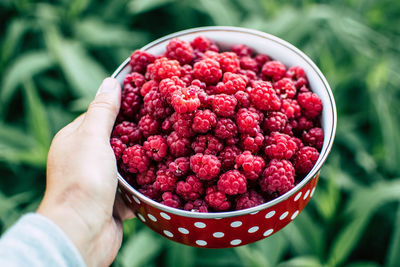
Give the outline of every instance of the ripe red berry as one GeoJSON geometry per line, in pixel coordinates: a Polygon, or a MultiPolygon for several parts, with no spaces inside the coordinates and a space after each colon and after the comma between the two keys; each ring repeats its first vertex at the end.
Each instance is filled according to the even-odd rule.
{"type": "Polygon", "coordinates": [[[274,83],[274,88],[278,96],[283,99],[284,98],[293,98],[296,94],[297,91],[294,83],[291,79],[287,78],[283,78],[274,83]]]}
{"type": "Polygon", "coordinates": [[[275,110],[279,110],[281,106],[281,102],[271,84],[271,83],[263,81],[255,81],[257,82],[253,82],[253,87],[249,89],[249,93],[252,104],[257,108],[261,110],[270,111],[275,110]]]}
{"type": "Polygon", "coordinates": [[[162,194],[162,199],[161,203],[167,206],[174,208],[180,208],[181,206],[181,201],[179,197],[171,192],[166,192],[162,194]]]}
{"type": "Polygon", "coordinates": [[[151,54],[144,51],[139,50],[135,50],[130,57],[130,63],[133,72],[137,72],[143,74],[144,74],[148,65],[154,62],[155,58],[155,56],[151,54]]]}
{"type": "Polygon", "coordinates": [[[169,170],[175,175],[175,176],[180,177],[184,176],[188,174],[190,170],[190,162],[188,157],[181,157],[177,158],[168,165],[169,170]]]}
{"type": "Polygon", "coordinates": [[[202,182],[196,177],[196,176],[192,175],[187,177],[185,181],[179,181],[177,184],[176,193],[184,199],[187,200],[191,200],[193,201],[197,199],[202,195],[204,191],[202,182]]]}
{"type": "Polygon", "coordinates": [[[146,155],[145,151],[143,147],[137,144],[124,150],[122,157],[123,162],[131,173],[143,172],[147,170],[150,164],[150,160],[149,159],[146,155]]]}
{"type": "Polygon", "coordinates": [[[207,154],[216,155],[222,150],[224,146],[222,142],[216,137],[210,134],[206,134],[208,135],[198,135],[193,142],[191,146],[195,154],[196,153],[200,153],[207,154]]]}
{"type": "Polygon", "coordinates": [[[237,157],[235,161],[236,163],[235,168],[240,170],[246,177],[247,179],[252,180],[257,180],[263,171],[265,167],[265,162],[262,157],[256,156],[255,156],[249,151],[245,151],[237,157]]]}
{"type": "Polygon", "coordinates": [[[217,123],[215,128],[214,131],[215,136],[221,139],[229,139],[235,137],[237,134],[237,127],[235,123],[230,119],[226,118],[219,118],[218,120],[217,118],[217,123]]]}
{"type": "Polygon", "coordinates": [[[262,147],[264,143],[264,136],[260,131],[258,134],[257,132],[254,136],[249,134],[243,134],[241,135],[240,144],[242,149],[250,151],[250,152],[255,154],[259,152],[259,151],[262,147]]]}
{"type": "Polygon", "coordinates": [[[235,53],[231,52],[224,52],[218,55],[218,61],[220,65],[223,72],[231,72],[235,73],[240,67],[240,63],[238,57],[235,53]]]}
{"type": "Polygon", "coordinates": [[[170,154],[176,157],[186,156],[189,154],[190,150],[190,140],[187,138],[181,136],[175,131],[169,135],[167,139],[167,143],[169,148],[170,154]]]}
{"type": "Polygon", "coordinates": [[[260,133],[260,126],[259,126],[261,118],[254,108],[241,108],[236,114],[236,123],[238,127],[239,132],[241,133],[245,133],[253,135],[256,135],[259,131],[260,133]]]}
{"type": "Polygon", "coordinates": [[[262,178],[260,181],[260,186],[263,191],[271,194],[277,192],[281,194],[285,193],[294,187],[294,178],[295,170],[293,166],[290,161],[273,159],[269,163],[267,167],[263,173],[262,178]]]}
{"type": "Polygon", "coordinates": [[[171,191],[175,190],[177,178],[174,174],[167,169],[161,169],[163,170],[158,170],[156,174],[156,179],[153,185],[156,190],[164,192],[171,191]]]}
{"type": "Polygon", "coordinates": [[[299,103],[302,108],[302,112],[306,117],[310,118],[314,118],[318,116],[321,112],[322,110],[322,102],[320,98],[315,94],[311,92],[307,92],[305,93],[300,93],[297,97],[297,99],[299,103]]]}
{"type": "Polygon", "coordinates": [[[203,180],[210,180],[214,178],[219,174],[220,170],[221,164],[217,157],[213,155],[206,155],[199,153],[196,154],[190,157],[190,166],[192,170],[196,175],[199,178],[203,180]]]}
{"type": "Polygon", "coordinates": [[[231,95],[221,94],[217,94],[219,95],[215,95],[212,104],[213,111],[219,116],[226,117],[231,117],[234,115],[236,106],[237,105],[237,101],[235,97],[231,95]]]}
{"type": "Polygon", "coordinates": [[[160,161],[164,158],[166,157],[168,151],[168,147],[165,139],[160,135],[149,136],[148,139],[143,143],[143,147],[146,151],[146,155],[156,161],[160,161]]]}
{"type": "Polygon", "coordinates": [[[276,81],[279,80],[285,76],[286,72],[286,68],[281,62],[277,61],[267,61],[263,66],[261,71],[264,76],[270,77],[274,80],[276,81]]]}
{"type": "Polygon", "coordinates": [[[143,172],[137,173],[136,177],[136,181],[138,185],[153,184],[156,178],[156,174],[155,167],[151,166],[149,169],[143,172]]]}
{"type": "Polygon", "coordinates": [[[242,194],[246,192],[247,190],[247,180],[245,176],[238,171],[236,170],[231,170],[221,175],[218,181],[218,190],[227,194],[231,195],[242,194]]]}
{"type": "Polygon", "coordinates": [[[154,118],[150,115],[144,115],[140,120],[138,124],[139,128],[141,131],[144,137],[146,138],[152,135],[154,135],[158,133],[160,125],[159,121],[154,118]]]}
{"type": "Polygon", "coordinates": [[[234,94],[238,91],[244,91],[246,87],[247,83],[247,78],[240,74],[233,73],[229,72],[225,72],[223,76],[223,79],[221,83],[218,83],[216,88],[218,93],[222,93],[230,95],[234,94]]]}
{"type": "Polygon", "coordinates": [[[170,78],[174,76],[178,76],[178,78],[181,74],[180,65],[178,61],[174,60],[170,60],[164,57],[157,59],[151,64],[147,66],[146,78],[151,79],[158,81],[159,81],[166,78],[170,78]]]}
{"type": "Polygon", "coordinates": [[[175,39],[170,40],[167,46],[166,45],[166,50],[165,54],[168,58],[178,60],[182,65],[190,63],[193,59],[194,55],[193,53],[193,49],[189,43],[183,40],[177,38],[173,38],[175,39]]]}
{"type": "Polygon", "coordinates": [[[203,200],[202,199],[198,199],[194,201],[188,201],[184,206],[184,210],[190,211],[193,212],[200,212],[204,213],[208,212],[208,207],[207,203],[203,200]]]}
{"type": "Polygon", "coordinates": [[[205,133],[211,130],[215,126],[217,122],[217,118],[216,114],[211,111],[207,109],[203,110],[197,110],[194,117],[193,121],[192,128],[195,132],[201,133],[205,133]]]}
{"type": "Polygon", "coordinates": [[[206,193],[205,200],[208,205],[212,208],[217,211],[222,211],[229,210],[231,206],[231,204],[227,198],[224,192],[218,191],[217,186],[213,186],[208,188],[207,187],[206,193]]]}
{"type": "Polygon", "coordinates": [[[289,159],[293,156],[297,149],[297,145],[292,139],[289,135],[281,133],[276,132],[272,132],[269,136],[267,136],[265,140],[266,144],[265,149],[265,153],[269,158],[274,159],[289,159]]]}
{"type": "Polygon", "coordinates": [[[171,103],[175,111],[179,113],[186,113],[195,111],[200,105],[200,101],[197,95],[198,87],[192,85],[188,87],[184,87],[177,90],[172,93],[171,99],[171,103]]]}
{"type": "Polygon", "coordinates": [[[293,163],[295,167],[297,173],[304,175],[310,172],[313,167],[318,159],[319,155],[319,153],[317,149],[313,147],[308,146],[304,146],[296,152],[293,159],[293,163]]]}
{"type": "Polygon", "coordinates": [[[304,132],[302,136],[302,138],[303,142],[307,145],[312,146],[318,149],[320,151],[323,145],[324,135],[323,129],[318,127],[316,127],[311,129],[307,132],[304,132]]]}
{"type": "Polygon", "coordinates": [[[129,145],[135,144],[140,142],[142,135],[140,130],[138,126],[132,122],[127,121],[123,121],[122,123],[116,125],[113,131],[112,136],[112,137],[116,137],[120,139],[124,144],[129,145]]]}
{"type": "Polygon", "coordinates": [[[236,210],[240,210],[250,208],[263,204],[265,201],[262,195],[253,190],[252,190],[248,192],[246,192],[240,196],[236,199],[236,210]]]}
{"type": "Polygon", "coordinates": [[[208,84],[216,84],[222,76],[222,71],[218,62],[212,59],[204,59],[200,61],[195,63],[193,67],[193,74],[194,78],[198,79],[208,84]]]}
{"type": "Polygon", "coordinates": [[[252,49],[246,45],[242,44],[236,44],[238,45],[234,45],[231,49],[231,51],[237,54],[237,56],[242,57],[247,56],[251,56],[252,54],[252,49]]]}
{"type": "Polygon", "coordinates": [[[270,112],[265,118],[263,124],[263,128],[264,132],[269,133],[267,132],[272,132],[276,131],[277,132],[281,132],[284,128],[286,124],[288,121],[287,117],[284,113],[280,112],[270,112]]]}
{"type": "Polygon", "coordinates": [[[117,160],[121,159],[122,155],[124,151],[127,147],[120,139],[116,138],[111,138],[110,140],[110,144],[114,152],[115,156],[117,160]]]}
{"type": "Polygon", "coordinates": [[[218,156],[219,161],[220,159],[222,169],[224,170],[228,170],[233,168],[235,164],[235,159],[236,159],[239,154],[240,156],[241,151],[240,149],[233,145],[231,146],[226,146],[221,152],[218,156]]]}

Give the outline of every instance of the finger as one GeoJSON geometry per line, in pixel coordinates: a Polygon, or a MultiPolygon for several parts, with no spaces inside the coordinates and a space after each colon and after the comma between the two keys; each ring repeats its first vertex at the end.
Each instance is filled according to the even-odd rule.
{"type": "Polygon", "coordinates": [[[116,79],[110,78],[106,78],[101,85],[94,100],[91,103],[87,111],[84,119],[80,128],[92,135],[101,137],[106,139],[110,137],[111,132],[116,118],[119,111],[121,94],[121,89],[120,85],[116,79]]]}
{"type": "Polygon", "coordinates": [[[116,195],[114,205],[114,211],[113,209],[114,217],[115,217],[119,219],[123,222],[125,220],[130,219],[135,217],[135,216],[131,208],[128,207],[122,198],[121,193],[117,192],[116,195]]]}

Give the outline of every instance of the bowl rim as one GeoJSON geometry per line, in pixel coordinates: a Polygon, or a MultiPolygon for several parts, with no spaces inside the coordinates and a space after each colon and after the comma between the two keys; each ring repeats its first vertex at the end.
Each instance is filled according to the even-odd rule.
{"type": "MultiPolygon", "coordinates": [[[[337,123],[337,114],[335,101],[330,87],[326,79],[320,70],[312,60],[300,50],[291,44],[273,35],[267,33],[252,29],[240,27],[224,26],[208,26],[202,27],[192,28],[172,33],[157,39],[139,49],[142,50],[147,50],[167,40],[190,34],[196,33],[201,34],[202,32],[213,31],[238,32],[248,34],[267,39],[285,47],[304,59],[316,73],[323,84],[329,98],[332,120],[332,127],[327,145],[321,152],[317,161],[313,168],[303,180],[290,190],[284,194],[263,204],[250,208],[241,210],[233,211],[200,213],[173,208],[162,204],[147,197],[131,186],[121,175],[117,170],[118,183],[129,192],[148,204],[162,211],[181,216],[204,219],[215,218],[223,218],[239,216],[257,212],[271,207],[291,197],[302,188],[317,175],[324,162],[325,162],[331,150],[335,136],[337,123]]],[[[129,63],[130,56],[115,70],[111,77],[116,78],[129,63]]]]}

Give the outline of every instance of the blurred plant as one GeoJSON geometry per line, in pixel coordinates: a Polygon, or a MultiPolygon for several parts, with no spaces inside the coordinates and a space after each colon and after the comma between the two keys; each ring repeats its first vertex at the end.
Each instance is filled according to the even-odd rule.
{"type": "Polygon", "coordinates": [[[213,250],[196,249],[171,242],[155,234],[134,219],[124,225],[125,240],[114,266],[362,266],[400,266],[400,165],[397,160],[400,153],[400,75],[398,71],[400,64],[400,3],[388,0],[355,1],[351,0],[324,1],[222,0],[105,0],[100,2],[87,0],[59,1],[2,0],[0,4],[1,26],[0,49],[0,183],[0,231],[5,231],[21,214],[36,209],[44,188],[46,154],[52,137],[62,127],[86,108],[101,80],[108,75],[135,49],[160,36],[187,28],[211,25],[228,25],[254,28],[276,35],[296,45],[315,61],[330,82],[336,99],[339,119],[335,146],[321,173],[319,187],[307,208],[284,230],[262,241],[235,249],[213,250]]]}

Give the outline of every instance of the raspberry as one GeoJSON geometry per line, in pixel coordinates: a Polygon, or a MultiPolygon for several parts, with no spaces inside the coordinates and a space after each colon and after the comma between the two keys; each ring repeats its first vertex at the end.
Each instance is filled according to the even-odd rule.
{"type": "Polygon", "coordinates": [[[222,150],[218,156],[219,161],[220,159],[221,164],[221,168],[224,170],[228,170],[233,168],[235,164],[235,160],[237,156],[241,153],[240,149],[233,145],[231,146],[227,146],[222,150]]]}
{"type": "Polygon", "coordinates": [[[126,148],[122,156],[123,163],[127,165],[129,172],[134,173],[143,172],[147,170],[150,164],[150,160],[149,159],[146,155],[145,151],[143,147],[137,144],[136,145],[126,148]]]}
{"type": "Polygon", "coordinates": [[[137,173],[136,177],[136,181],[138,185],[153,184],[156,178],[156,174],[155,169],[154,167],[149,167],[149,169],[143,172],[137,173]]]}
{"type": "Polygon", "coordinates": [[[191,85],[192,86],[180,88],[173,93],[171,97],[171,103],[175,111],[179,113],[183,113],[192,112],[196,110],[200,105],[200,101],[197,95],[198,87],[191,85]]]}
{"type": "Polygon", "coordinates": [[[221,175],[219,179],[217,184],[218,188],[218,190],[230,195],[242,194],[246,192],[247,188],[247,181],[245,176],[238,171],[236,170],[230,170],[221,175]]]}
{"type": "Polygon", "coordinates": [[[263,159],[261,157],[252,155],[250,151],[245,151],[240,155],[236,158],[235,162],[236,162],[235,168],[241,170],[244,175],[245,175],[247,179],[252,180],[257,180],[260,175],[264,169],[265,167],[265,163],[263,159]]]}
{"type": "Polygon", "coordinates": [[[116,159],[117,160],[121,159],[122,155],[124,151],[127,147],[120,139],[116,138],[111,138],[110,140],[110,144],[114,152],[116,159]]]}
{"type": "Polygon", "coordinates": [[[299,117],[301,114],[301,108],[299,104],[296,99],[283,99],[282,102],[281,108],[281,112],[283,113],[289,118],[299,117]]]}
{"type": "Polygon", "coordinates": [[[218,116],[227,117],[231,117],[234,115],[236,106],[237,105],[237,101],[235,97],[231,95],[221,94],[217,95],[215,95],[215,96],[212,103],[213,110],[218,116]]]}
{"type": "Polygon", "coordinates": [[[166,50],[165,54],[168,58],[178,60],[182,65],[190,63],[193,59],[194,55],[193,53],[193,49],[190,44],[186,41],[178,39],[179,38],[175,38],[171,40],[170,40],[167,46],[166,45],[166,50]]]}
{"type": "Polygon", "coordinates": [[[246,133],[254,135],[256,135],[260,130],[259,124],[261,119],[259,115],[255,110],[254,108],[242,108],[241,110],[240,108],[236,115],[236,122],[238,129],[240,133],[246,133]]]}
{"type": "Polygon", "coordinates": [[[201,153],[206,154],[217,155],[223,148],[223,143],[216,137],[210,134],[206,134],[208,135],[198,135],[191,145],[192,148],[195,153],[201,153]]]}
{"type": "Polygon", "coordinates": [[[217,90],[216,86],[212,85],[207,85],[206,90],[205,88],[205,92],[209,95],[214,96],[216,93],[217,95],[217,90]]]}
{"type": "Polygon", "coordinates": [[[124,86],[128,85],[129,84],[133,87],[141,88],[146,81],[143,75],[137,72],[133,72],[131,73],[126,75],[123,82],[124,86]]]}
{"type": "Polygon", "coordinates": [[[198,79],[208,84],[215,84],[219,81],[222,76],[222,71],[220,68],[220,64],[216,61],[212,59],[204,59],[200,61],[195,63],[193,67],[193,74],[194,78],[198,79]]]}
{"type": "Polygon", "coordinates": [[[262,147],[265,139],[263,134],[262,133],[258,133],[254,136],[247,134],[242,134],[241,137],[240,143],[243,150],[247,150],[251,152],[252,153],[258,153],[258,152],[262,147]]]}
{"type": "Polygon", "coordinates": [[[151,64],[147,66],[146,78],[151,79],[158,81],[159,81],[166,78],[170,78],[174,76],[178,76],[178,78],[181,74],[180,65],[178,61],[174,60],[168,60],[167,58],[163,57],[158,59],[157,59],[151,64]]]}
{"type": "Polygon", "coordinates": [[[238,91],[244,91],[246,87],[247,83],[247,79],[242,75],[229,72],[225,72],[223,76],[223,78],[222,83],[218,83],[216,88],[218,93],[222,93],[230,95],[234,94],[238,91]]]}
{"type": "Polygon", "coordinates": [[[257,82],[253,82],[253,87],[249,89],[250,98],[253,105],[257,108],[261,110],[269,111],[274,110],[279,110],[281,105],[281,101],[280,100],[276,94],[274,89],[272,87],[271,83],[263,81],[255,81],[257,82]]]}
{"type": "Polygon", "coordinates": [[[190,170],[190,165],[189,158],[187,157],[181,157],[177,158],[168,165],[169,169],[175,176],[180,177],[184,176],[188,174],[190,170]]]}
{"type": "Polygon", "coordinates": [[[254,58],[257,63],[258,69],[261,70],[264,64],[268,61],[270,61],[270,59],[267,55],[263,54],[259,54],[254,58]]]}
{"type": "Polygon", "coordinates": [[[234,45],[231,49],[231,51],[238,55],[237,56],[241,57],[248,56],[248,57],[252,55],[252,49],[249,47],[243,44],[236,44],[238,45],[234,45]]]}
{"type": "Polygon", "coordinates": [[[282,79],[274,83],[274,88],[278,96],[280,96],[280,98],[293,98],[296,94],[297,91],[295,85],[292,80],[291,80],[288,78],[282,78],[282,79]]]}
{"type": "Polygon", "coordinates": [[[176,193],[180,196],[185,200],[191,200],[193,201],[197,199],[202,195],[204,190],[202,182],[196,177],[196,176],[192,175],[186,178],[186,181],[178,181],[176,189],[176,193]]]}
{"type": "Polygon", "coordinates": [[[218,48],[211,40],[207,38],[202,36],[198,36],[190,43],[193,48],[201,52],[205,52],[208,50],[210,50],[218,52],[218,48]]]}
{"type": "Polygon", "coordinates": [[[166,192],[162,194],[162,200],[161,204],[163,204],[170,207],[175,208],[180,208],[181,204],[181,202],[180,198],[176,195],[170,192],[166,192]]]}
{"type": "Polygon", "coordinates": [[[207,84],[206,83],[201,81],[197,79],[193,79],[195,80],[192,80],[191,85],[197,86],[198,87],[203,90],[205,90],[207,86],[207,84]]]}
{"type": "Polygon", "coordinates": [[[244,56],[240,58],[240,65],[241,69],[246,70],[250,70],[256,73],[257,71],[258,73],[258,66],[257,61],[249,56],[244,56]]]}
{"type": "Polygon", "coordinates": [[[307,118],[303,116],[302,116],[295,120],[291,120],[290,122],[293,128],[296,132],[301,134],[303,131],[307,131],[312,128],[314,127],[314,122],[310,119],[307,118]]]}
{"type": "Polygon", "coordinates": [[[293,159],[293,163],[295,167],[297,173],[305,175],[305,174],[309,173],[318,159],[319,155],[319,153],[317,149],[313,147],[308,146],[304,146],[296,152],[293,159]]]}
{"type": "Polygon", "coordinates": [[[163,170],[158,170],[156,174],[156,179],[154,183],[153,184],[154,188],[159,191],[165,192],[169,191],[173,191],[175,189],[176,185],[177,178],[172,172],[167,169],[161,169],[163,170]]]}
{"type": "Polygon", "coordinates": [[[277,192],[283,194],[287,192],[294,187],[294,178],[295,170],[293,166],[290,161],[273,159],[270,162],[267,167],[263,173],[262,178],[260,182],[261,189],[265,192],[269,193],[273,193],[277,192]]]}
{"type": "Polygon", "coordinates": [[[272,158],[279,159],[289,159],[293,156],[297,149],[297,145],[292,139],[289,135],[281,133],[276,132],[272,132],[269,136],[267,136],[265,140],[266,144],[265,149],[265,153],[269,158],[274,159],[272,158]]]}
{"type": "Polygon", "coordinates": [[[322,110],[322,102],[320,98],[315,94],[311,92],[307,92],[305,93],[300,93],[297,97],[297,99],[299,103],[302,108],[302,111],[305,116],[309,118],[314,118],[318,116],[321,112],[322,110]]]}
{"type": "Polygon", "coordinates": [[[284,113],[280,112],[270,112],[265,118],[263,124],[263,128],[264,132],[281,132],[284,128],[286,124],[288,121],[287,117],[284,113]]]}
{"type": "Polygon", "coordinates": [[[155,61],[155,56],[151,54],[144,51],[138,50],[137,50],[131,54],[130,59],[130,63],[133,72],[137,72],[143,74],[145,73],[147,66],[155,61]]]}
{"type": "Polygon", "coordinates": [[[188,138],[182,137],[175,131],[168,136],[167,141],[167,145],[168,143],[170,153],[172,156],[179,157],[188,155],[190,150],[190,141],[188,138]]]}
{"type": "Polygon", "coordinates": [[[159,86],[159,90],[162,96],[162,97],[166,99],[168,103],[170,103],[170,99],[172,94],[176,91],[182,89],[184,86],[185,88],[185,84],[179,77],[175,76],[172,76],[174,77],[164,79],[160,82],[159,86]]]}
{"type": "Polygon", "coordinates": [[[144,195],[152,199],[157,201],[160,196],[160,192],[154,188],[153,184],[146,184],[141,186],[138,191],[144,195]]]}
{"type": "Polygon", "coordinates": [[[225,141],[225,145],[228,146],[236,145],[238,144],[240,140],[239,137],[235,136],[224,140],[225,141]]]}
{"type": "Polygon", "coordinates": [[[190,85],[193,80],[193,69],[191,65],[185,64],[187,65],[182,66],[181,71],[181,79],[185,84],[186,86],[190,85]]]}
{"type": "Polygon", "coordinates": [[[246,108],[250,107],[251,102],[250,101],[250,96],[247,92],[241,91],[239,91],[234,94],[236,95],[234,95],[238,102],[238,106],[241,108],[246,108]]]}
{"type": "Polygon", "coordinates": [[[114,131],[113,129],[112,137],[116,137],[120,139],[124,144],[129,145],[137,143],[139,143],[141,139],[142,135],[140,130],[138,126],[135,124],[131,122],[127,121],[123,121],[123,122],[115,126],[114,131]]]}
{"type": "Polygon", "coordinates": [[[142,133],[145,138],[149,137],[149,136],[157,134],[159,131],[159,126],[160,128],[159,122],[150,115],[146,115],[142,117],[139,122],[138,125],[142,133]]]}
{"type": "Polygon", "coordinates": [[[212,103],[214,96],[211,96],[206,93],[203,89],[200,89],[198,92],[198,97],[200,101],[200,108],[212,108],[212,103]]]}
{"type": "Polygon", "coordinates": [[[214,132],[215,136],[221,139],[228,139],[236,136],[237,134],[237,127],[235,123],[230,119],[226,118],[218,118],[217,121],[216,127],[214,128],[214,132]]]}
{"type": "Polygon", "coordinates": [[[217,211],[222,211],[230,209],[231,205],[231,204],[228,200],[224,192],[218,191],[217,186],[213,186],[208,188],[207,187],[206,193],[205,200],[208,205],[212,208],[217,211]]]}
{"type": "Polygon", "coordinates": [[[158,90],[159,83],[157,81],[151,80],[144,83],[140,90],[140,94],[144,97],[151,91],[156,90],[158,90]]]}
{"type": "Polygon", "coordinates": [[[144,103],[143,107],[146,113],[149,114],[156,119],[163,119],[170,115],[172,113],[172,109],[171,108],[165,100],[161,97],[161,93],[157,91],[153,90],[146,94],[144,98],[144,103]]]}
{"type": "Polygon", "coordinates": [[[236,205],[235,209],[238,210],[246,209],[250,208],[263,204],[265,201],[262,195],[253,190],[252,190],[248,192],[246,192],[240,196],[236,199],[236,205]]]}
{"type": "Polygon", "coordinates": [[[235,53],[231,52],[224,52],[218,55],[218,61],[223,72],[231,72],[235,73],[240,67],[240,63],[238,57],[235,53]]]}
{"type": "Polygon", "coordinates": [[[173,130],[173,123],[171,119],[171,117],[170,117],[166,119],[165,119],[161,126],[161,128],[162,132],[166,134],[170,134],[173,130]]]}
{"type": "Polygon", "coordinates": [[[267,61],[263,66],[261,71],[264,76],[270,77],[274,80],[276,81],[279,80],[285,76],[286,72],[286,68],[281,62],[277,61],[267,61]]]}
{"type": "Polygon", "coordinates": [[[210,180],[214,178],[219,174],[220,170],[221,164],[217,157],[213,155],[205,155],[201,153],[198,153],[190,157],[190,166],[192,170],[197,176],[199,178],[202,180],[210,180]]]}
{"type": "Polygon", "coordinates": [[[295,85],[297,89],[301,88],[303,86],[308,84],[308,82],[304,69],[298,66],[294,66],[289,68],[285,76],[295,81],[295,85]]]}
{"type": "Polygon", "coordinates": [[[318,149],[320,151],[323,145],[324,135],[323,129],[318,127],[310,129],[308,132],[303,133],[302,138],[303,142],[307,145],[312,146],[318,149]]]}
{"type": "Polygon", "coordinates": [[[146,151],[146,155],[156,161],[160,161],[164,158],[166,157],[168,148],[166,141],[161,135],[154,135],[154,136],[147,137],[149,138],[143,143],[143,147],[146,151]]]}
{"type": "Polygon", "coordinates": [[[171,120],[173,121],[173,127],[174,129],[180,136],[189,138],[193,136],[194,135],[194,131],[192,129],[194,113],[175,113],[171,116],[171,120]]]}
{"type": "Polygon", "coordinates": [[[190,211],[193,212],[201,212],[205,213],[208,212],[208,206],[206,202],[200,199],[198,199],[194,201],[188,201],[184,206],[184,210],[190,211]]]}
{"type": "Polygon", "coordinates": [[[211,111],[207,109],[203,110],[197,110],[194,117],[193,121],[192,128],[195,132],[201,133],[205,133],[211,130],[216,125],[217,121],[217,116],[211,111]]]}
{"type": "Polygon", "coordinates": [[[141,97],[140,97],[138,88],[134,87],[133,87],[129,84],[127,84],[122,92],[121,99],[121,106],[120,108],[123,115],[129,118],[133,118],[135,113],[137,113],[140,107],[141,103],[141,97]]]}

